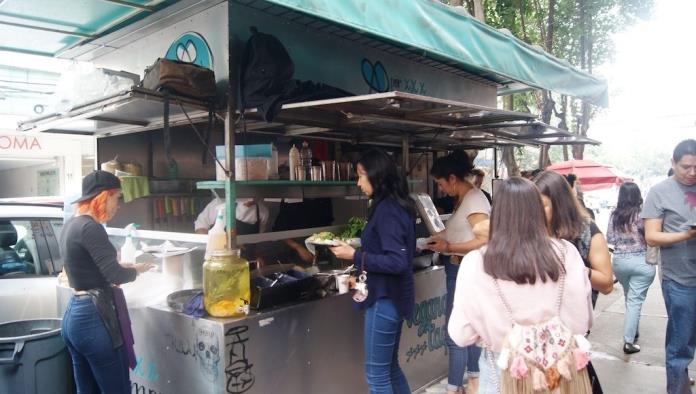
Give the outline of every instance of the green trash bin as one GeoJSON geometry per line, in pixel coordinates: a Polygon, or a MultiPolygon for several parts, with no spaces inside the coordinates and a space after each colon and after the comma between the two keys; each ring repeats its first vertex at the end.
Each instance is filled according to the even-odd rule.
{"type": "Polygon", "coordinates": [[[73,383],[70,354],[61,336],[61,319],[36,319],[34,320],[15,321],[0,324],[0,393],[25,394],[41,394],[46,393],[65,394],[73,392],[73,383]]]}

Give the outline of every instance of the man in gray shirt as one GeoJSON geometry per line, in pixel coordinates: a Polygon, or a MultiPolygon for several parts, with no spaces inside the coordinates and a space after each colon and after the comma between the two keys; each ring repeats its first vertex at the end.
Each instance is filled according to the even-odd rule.
{"type": "Polygon", "coordinates": [[[651,188],[645,201],[641,215],[645,222],[645,232],[646,242],[651,246],[660,246],[662,264],[662,290],[668,316],[665,351],[666,355],[667,390],[669,394],[691,393],[687,367],[693,360],[696,347],[696,140],[688,139],[679,143],[673,152],[672,165],[674,175],[651,188]]]}

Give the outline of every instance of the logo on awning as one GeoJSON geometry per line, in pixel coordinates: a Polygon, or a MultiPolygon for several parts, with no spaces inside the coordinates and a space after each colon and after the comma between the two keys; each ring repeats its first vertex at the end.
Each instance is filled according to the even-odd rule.
{"type": "Polygon", "coordinates": [[[195,64],[209,69],[213,69],[213,58],[209,47],[205,39],[200,34],[193,32],[188,32],[183,34],[176,40],[172,43],[166,53],[165,58],[171,60],[176,60],[195,64]]]}
{"type": "Polygon", "coordinates": [[[381,93],[389,91],[390,81],[385,68],[381,62],[377,61],[373,64],[369,59],[363,59],[361,65],[362,75],[365,81],[370,88],[370,91],[375,91],[381,93]]]}

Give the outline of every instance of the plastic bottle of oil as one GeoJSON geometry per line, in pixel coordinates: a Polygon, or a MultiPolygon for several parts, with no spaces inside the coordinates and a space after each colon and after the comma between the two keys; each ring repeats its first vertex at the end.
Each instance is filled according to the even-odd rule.
{"type": "Polygon", "coordinates": [[[248,261],[239,256],[239,250],[213,251],[203,266],[203,278],[204,306],[209,315],[216,317],[239,317],[248,315],[250,298],[250,278],[248,261]]]}

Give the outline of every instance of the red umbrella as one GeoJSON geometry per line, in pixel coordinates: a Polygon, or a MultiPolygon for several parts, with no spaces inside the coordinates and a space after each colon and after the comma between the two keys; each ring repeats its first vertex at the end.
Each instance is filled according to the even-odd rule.
{"type": "Polygon", "coordinates": [[[615,185],[619,185],[624,182],[632,181],[632,178],[623,176],[613,167],[604,165],[588,160],[571,160],[554,164],[547,167],[546,170],[550,170],[564,175],[571,174],[575,174],[579,183],[580,191],[589,191],[609,188],[615,185]]]}

